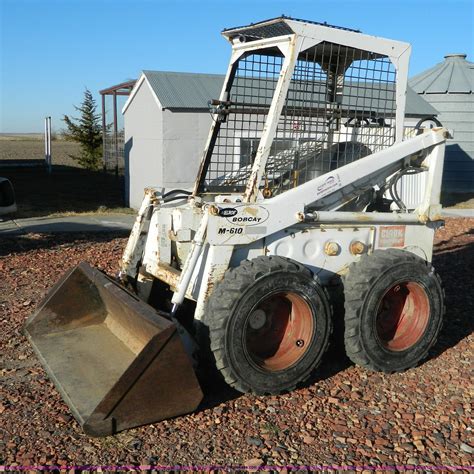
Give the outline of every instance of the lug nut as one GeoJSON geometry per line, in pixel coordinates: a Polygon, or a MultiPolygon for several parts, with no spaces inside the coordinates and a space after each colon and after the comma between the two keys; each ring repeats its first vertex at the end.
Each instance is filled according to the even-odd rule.
{"type": "Polygon", "coordinates": [[[330,241],[325,244],[324,250],[325,252],[328,256],[335,256],[339,254],[341,249],[340,245],[336,242],[332,241],[330,241]]]}
{"type": "Polygon", "coordinates": [[[364,243],[360,241],[355,241],[350,244],[350,250],[351,254],[355,255],[359,255],[364,253],[366,249],[366,247],[364,243]]]}

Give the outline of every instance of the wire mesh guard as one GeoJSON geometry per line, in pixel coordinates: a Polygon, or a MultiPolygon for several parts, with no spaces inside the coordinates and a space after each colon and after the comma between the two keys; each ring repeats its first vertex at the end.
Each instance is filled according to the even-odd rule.
{"type": "MultiPolygon", "coordinates": [[[[267,197],[280,193],[362,157],[392,145],[395,141],[396,79],[395,69],[388,57],[327,42],[323,42],[299,54],[270,151],[263,179],[259,186],[267,197]]],[[[200,189],[205,192],[241,191],[248,181],[284,59],[278,49],[274,48],[251,52],[241,57],[234,67],[228,98],[215,112],[214,118],[217,122],[207,157],[207,170],[200,189]]]]}

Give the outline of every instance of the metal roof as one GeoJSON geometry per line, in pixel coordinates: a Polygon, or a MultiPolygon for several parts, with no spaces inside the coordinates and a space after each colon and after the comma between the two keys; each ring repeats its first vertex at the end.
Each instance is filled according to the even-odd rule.
{"type": "Polygon", "coordinates": [[[410,117],[422,117],[433,116],[438,115],[438,110],[420,96],[409,86],[407,86],[407,90],[405,112],[405,116],[410,117]]]}
{"type": "MultiPolygon", "coordinates": [[[[164,109],[208,109],[208,101],[219,97],[225,76],[217,74],[185,73],[181,72],[150,71],[148,70],[143,72],[158,100],[164,109]]],[[[409,86],[407,89],[406,112],[406,116],[419,117],[424,117],[438,114],[437,110],[414,92],[409,86]]]]}
{"type": "Polygon", "coordinates": [[[186,109],[207,109],[209,99],[218,98],[223,85],[224,75],[193,73],[153,71],[142,71],[156,95],[163,108],[186,109]]]}
{"type": "Polygon", "coordinates": [[[102,95],[122,95],[126,96],[130,95],[132,89],[137,81],[136,78],[128,81],[117,84],[101,90],[98,92],[102,95]]]}
{"type": "Polygon", "coordinates": [[[474,89],[474,63],[470,62],[466,60],[466,54],[449,54],[444,57],[444,61],[410,79],[409,84],[418,94],[472,94],[474,89]]]}

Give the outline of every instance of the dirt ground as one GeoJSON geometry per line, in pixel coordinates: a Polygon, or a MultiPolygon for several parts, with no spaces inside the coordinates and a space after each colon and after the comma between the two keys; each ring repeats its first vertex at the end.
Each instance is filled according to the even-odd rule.
{"type": "Polygon", "coordinates": [[[21,466],[63,466],[64,472],[74,466],[121,466],[125,470],[149,470],[151,466],[275,466],[273,470],[288,472],[290,466],[324,466],[328,469],[341,470],[387,470],[389,466],[398,466],[398,470],[419,465],[418,472],[433,470],[467,471],[473,459],[474,443],[472,428],[474,315],[474,298],[471,273],[474,266],[474,219],[448,219],[445,228],[437,231],[434,263],[444,283],[447,309],[445,324],[438,342],[425,362],[418,367],[399,374],[386,375],[367,371],[350,364],[336,342],[328,352],[316,377],[309,385],[282,396],[259,397],[239,394],[219,385],[205,386],[206,398],[196,413],[135,429],[102,439],[87,437],[81,430],[34,355],[22,332],[23,325],[42,297],[63,272],[83,259],[113,275],[126,240],[123,235],[85,234],[28,235],[0,240],[0,349],[1,359],[0,416],[0,463],[9,471],[19,470],[21,466]]]}
{"type": "MultiPolygon", "coordinates": [[[[44,160],[44,140],[42,134],[29,134],[25,135],[0,135],[0,160],[44,160]]],[[[70,142],[59,138],[52,141],[51,149],[52,151],[52,160],[54,165],[75,167],[79,167],[78,163],[68,155],[78,154],[80,150],[79,144],[70,142]]]]}

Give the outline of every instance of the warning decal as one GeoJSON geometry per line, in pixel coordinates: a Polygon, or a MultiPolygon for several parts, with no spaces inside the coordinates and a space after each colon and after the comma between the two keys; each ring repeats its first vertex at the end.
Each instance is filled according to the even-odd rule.
{"type": "Polygon", "coordinates": [[[406,226],[402,225],[403,226],[381,226],[379,229],[379,247],[404,247],[405,243],[405,236],[406,226]]]}

